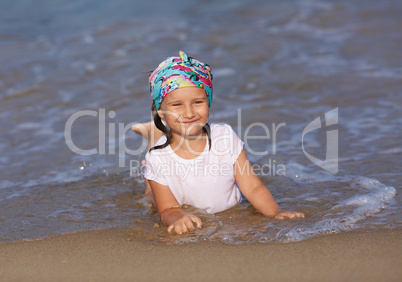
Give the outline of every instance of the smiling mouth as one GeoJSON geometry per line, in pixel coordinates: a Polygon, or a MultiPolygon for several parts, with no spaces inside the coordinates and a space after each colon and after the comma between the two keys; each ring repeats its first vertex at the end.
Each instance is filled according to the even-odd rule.
{"type": "Polygon", "coordinates": [[[180,123],[185,124],[187,125],[192,124],[198,121],[199,120],[193,120],[195,121],[190,121],[184,122],[184,121],[180,123]]]}

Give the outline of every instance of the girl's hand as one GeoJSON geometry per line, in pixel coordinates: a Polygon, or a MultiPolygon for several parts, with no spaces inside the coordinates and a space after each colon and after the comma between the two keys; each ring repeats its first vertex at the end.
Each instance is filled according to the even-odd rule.
{"type": "Polygon", "coordinates": [[[197,227],[197,228],[201,228],[202,224],[202,222],[200,218],[191,214],[186,214],[180,218],[175,221],[174,223],[169,226],[167,230],[169,233],[173,230],[178,234],[183,234],[194,230],[195,228],[193,223],[196,223],[197,227]]]}
{"type": "Polygon", "coordinates": [[[305,217],[304,213],[300,212],[286,211],[281,211],[273,218],[281,220],[289,219],[302,218],[304,218],[305,217]]]}

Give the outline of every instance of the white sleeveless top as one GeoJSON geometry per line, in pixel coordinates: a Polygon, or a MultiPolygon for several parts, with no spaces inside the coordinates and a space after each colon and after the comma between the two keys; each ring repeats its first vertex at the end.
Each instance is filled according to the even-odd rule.
{"type": "MultiPolygon", "coordinates": [[[[206,211],[212,213],[223,211],[235,205],[241,201],[241,193],[235,182],[233,166],[243,148],[243,143],[229,125],[225,124],[210,124],[211,132],[211,147],[210,151],[208,141],[202,154],[194,159],[184,159],[178,156],[173,150],[170,145],[162,149],[156,149],[146,154],[144,176],[147,180],[152,180],[168,187],[180,205],[186,204],[206,211]]],[[[154,145],[159,145],[164,144],[167,136],[163,135],[154,145]]]]}

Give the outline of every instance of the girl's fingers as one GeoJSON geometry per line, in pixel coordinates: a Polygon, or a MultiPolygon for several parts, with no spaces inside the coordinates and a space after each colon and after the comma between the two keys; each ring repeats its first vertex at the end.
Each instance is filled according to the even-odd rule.
{"type": "Polygon", "coordinates": [[[286,219],[285,218],[283,215],[279,214],[280,215],[275,216],[275,219],[282,220],[286,219]]]}
{"type": "Polygon", "coordinates": [[[181,224],[177,222],[176,222],[172,224],[168,227],[167,232],[170,233],[171,233],[173,229],[176,234],[181,234],[183,233],[183,229],[181,224]]]}
{"type": "Polygon", "coordinates": [[[174,227],[176,234],[182,235],[180,234],[182,234],[181,227],[179,224],[175,224],[175,227],[174,227]]]}
{"type": "Polygon", "coordinates": [[[181,234],[183,233],[183,229],[182,224],[178,222],[174,222],[174,223],[170,225],[167,229],[167,232],[170,233],[171,233],[173,229],[176,234],[181,234]]]}
{"type": "Polygon", "coordinates": [[[300,212],[292,212],[286,211],[278,214],[275,218],[276,219],[283,220],[288,219],[292,219],[290,220],[297,218],[303,218],[305,217],[304,213],[300,212]]]}
{"type": "Polygon", "coordinates": [[[196,223],[197,227],[197,228],[201,228],[202,227],[202,223],[201,219],[195,216],[191,216],[191,220],[196,223]]]}
{"type": "Polygon", "coordinates": [[[195,230],[193,222],[194,223],[196,224],[197,228],[201,228],[202,227],[202,223],[201,219],[196,216],[192,215],[188,215],[175,222],[168,227],[167,232],[169,233],[173,230],[174,230],[176,234],[182,234],[195,230]]]}
{"type": "Polygon", "coordinates": [[[304,218],[304,216],[305,218],[304,213],[300,212],[291,212],[288,214],[291,214],[291,217],[289,216],[290,219],[299,218],[304,218]]]}
{"type": "Polygon", "coordinates": [[[179,233],[177,234],[183,234],[188,232],[187,225],[186,227],[186,223],[185,221],[181,221],[179,225],[178,223],[179,229],[179,233]]]}
{"type": "Polygon", "coordinates": [[[188,218],[185,219],[185,223],[188,231],[193,231],[195,229],[194,224],[195,223],[197,227],[197,228],[201,228],[202,224],[202,223],[201,219],[196,216],[192,215],[189,215],[188,218]]]}
{"type": "Polygon", "coordinates": [[[191,218],[189,218],[185,220],[184,224],[186,229],[187,229],[186,232],[189,231],[193,231],[194,229],[194,227],[193,222],[191,218]]]}

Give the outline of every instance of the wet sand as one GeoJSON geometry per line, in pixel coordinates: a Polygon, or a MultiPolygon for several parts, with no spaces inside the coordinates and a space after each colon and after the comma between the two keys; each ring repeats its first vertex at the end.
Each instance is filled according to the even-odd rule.
{"type": "Polygon", "coordinates": [[[67,234],[39,240],[0,244],[0,281],[158,281],[367,281],[399,281],[402,277],[402,230],[364,231],[325,236],[294,243],[275,243],[234,246],[211,242],[196,243],[177,246],[157,246],[137,240],[128,240],[127,232],[120,230],[111,229],[67,234]]]}

